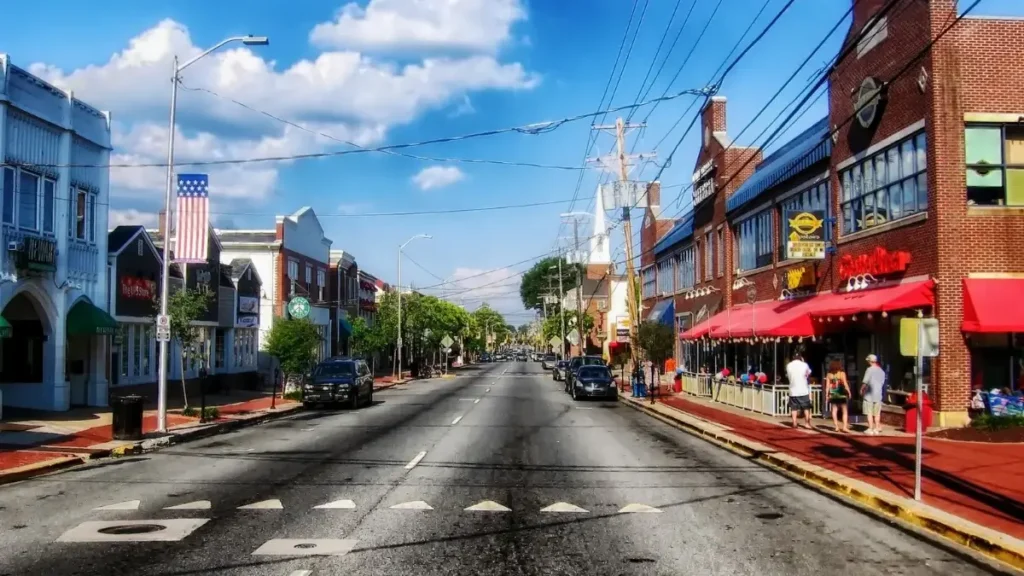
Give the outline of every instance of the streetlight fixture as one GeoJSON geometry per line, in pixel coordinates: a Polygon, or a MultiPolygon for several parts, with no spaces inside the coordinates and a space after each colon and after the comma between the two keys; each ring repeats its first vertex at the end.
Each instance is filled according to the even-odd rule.
{"type": "Polygon", "coordinates": [[[402,374],[402,335],[401,312],[401,302],[402,288],[401,275],[402,253],[403,249],[411,242],[418,239],[432,239],[432,235],[423,234],[419,234],[410,238],[405,242],[399,246],[398,253],[397,288],[398,299],[397,334],[397,360],[398,380],[401,380],[402,374]]]}
{"type": "MultiPolygon", "coordinates": [[[[176,105],[178,85],[181,72],[204,57],[229,43],[240,42],[249,46],[264,46],[269,44],[269,37],[248,35],[227,38],[184,63],[179,65],[178,58],[174,56],[172,64],[172,82],[168,142],[168,155],[164,207],[164,226],[162,274],[161,278],[160,315],[166,317],[169,288],[170,233],[171,227],[171,202],[174,177],[174,142],[176,119],[176,105]]],[[[158,415],[157,428],[159,432],[167,432],[167,422],[168,340],[160,340],[159,345],[160,361],[158,371],[158,415]]]]}

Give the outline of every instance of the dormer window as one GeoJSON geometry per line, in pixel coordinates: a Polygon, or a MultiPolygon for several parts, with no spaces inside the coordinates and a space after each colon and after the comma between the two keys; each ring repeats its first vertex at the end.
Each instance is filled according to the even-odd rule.
{"type": "Polygon", "coordinates": [[[888,37],[887,19],[884,15],[877,18],[873,18],[865,25],[863,34],[858,41],[857,50],[857,57],[860,58],[876,46],[883,42],[888,37]]]}

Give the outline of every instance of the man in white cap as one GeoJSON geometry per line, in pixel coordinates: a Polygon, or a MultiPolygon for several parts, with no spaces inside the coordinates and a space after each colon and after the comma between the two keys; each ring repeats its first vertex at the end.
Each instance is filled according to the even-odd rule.
{"type": "Polygon", "coordinates": [[[879,366],[878,357],[874,354],[870,354],[865,358],[869,366],[865,372],[862,382],[861,394],[863,401],[863,408],[868,420],[868,428],[865,433],[871,435],[878,435],[883,431],[880,420],[884,386],[886,378],[884,370],[879,366]]]}

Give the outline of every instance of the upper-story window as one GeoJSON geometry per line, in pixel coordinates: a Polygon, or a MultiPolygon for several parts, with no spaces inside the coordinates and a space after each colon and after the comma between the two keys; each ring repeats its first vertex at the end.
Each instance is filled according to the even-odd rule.
{"type": "Polygon", "coordinates": [[[864,32],[858,42],[857,47],[857,57],[859,58],[884,41],[888,37],[887,16],[882,16],[877,18],[872,18],[864,27],[864,32]]]}
{"type": "Polygon", "coordinates": [[[705,234],[704,247],[704,281],[709,281],[713,279],[714,247],[714,238],[713,233],[710,231],[705,234]]]}
{"type": "Polygon", "coordinates": [[[719,226],[716,232],[716,244],[718,248],[716,255],[716,265],[717,277],[721,277],[724,275],[725,265],[725,256],[726,252],[725,247],[724,230],[724,226],[719,226]]]}
{"type": "Polygon", "coordinates": [[[49,235],[54,233],[56,197],[56,182],[28,171],[13,167],[4,166],[0,180],[3,206],[2,215],[3,223],[18,227],[24,230],[40,232],[49,235]]]}
{"type": "Polygon", "coordinates": [[[295,283],[299,281],[299,264],[297,260],[289,259],[287,265],[287,275],[289,283],[288,289],[290,294],[294,294],[295,283]]]}
{"type": "Polygon", "coordinates": [[[1024,128],[1013,125],[968,125],[965,130],[965,146],[967,169],[967,201],[969,205],[1006,206],[1024,206],[1024,128]]]}
{"type": "Polygon", "coordinates": [[[696,266],[694,246],[691,244],[676,255],[677,262],[676,267],[676,290],[679,291],[692,289],[696,282],[696,266]]]}
{"type": "Polygon", "coordinates": [[[671,294],[674,290],[674,281],[673,258],[667,258],[657,263],[657,284],[658,292],[662,294],[671,294]]]}
{"type": "MultiPolygon", "coordinates": [[[[800,212],[809,211],[823,211],[826,219],[831,215],[831,201],[828,178],[826,178],[791,196],[780,202],[779,209],[780,234],[778,235],[779,249],[779,260],[783,261],[789,258],[787,248],[787,237],[783,231],[788,229],[787,218],[791,218],[800,212]]],[[[826,244],[832,241],[832,227],[826,223],[824,229],[826,244]]]]}
{"type": "Polygon", "coordinates": [[[317,269],[317,283],[319,300],[324,302],[326,291],[326,271],[323,269],[317,269]]]}
{"type": "Polygon", "coordinates": [[[747,271],[770,265],[772,261],[772,209],[766,209],[739,222],[734,226],[736,265],[738,271],[747,271]]]}
{"type": "Polygon", "coordinates": [[[848,234],[927,211],[928,200],[926,135],[923,131],[865,158],[840,172],[840,181],[843,187],[841,205],[843,221],[842,232],[848,234]]]}
{"type": "Polygon", "coordinates": [[[642,297],[646,299],[655,297],[657,292],[657,280],[656,271],[654,266],[649,266],[641,272],[642,280],[642,297]]]}
{"type": "Polygon", "coordinates": [[[69,237],[88,242],[96,242],[96,194],[82,189],[72,188],[69,203],[69,237]]]}

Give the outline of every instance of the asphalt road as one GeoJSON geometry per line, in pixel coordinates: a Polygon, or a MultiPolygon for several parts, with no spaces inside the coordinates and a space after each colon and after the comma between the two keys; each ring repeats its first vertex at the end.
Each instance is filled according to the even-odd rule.
{"type": "Polygon", "coordinates": [[[375,394],[376,405],[357,411],[313,411],[252,428],[138,457],[109,461],[0,488],[0,575],[272,575],[276,576],[357,575],[692,575],[953,574],[960,576],[982,573],[954,556],[842,506],[765,469],[614,402],[574,402],[535,363],[508,363],[488,366],[453,379],[418,382],[375,394]],[[140,537],[162,537],[168,541],[142,542],[116,525],[127,520],[149,531],[140,537]],[[122,510],[95,510],[120,503],[122,510]],[[165,509],[189,503],[194,509],[165,509]],[[465,510],[481,503],[484,510],[465,510]]]}

